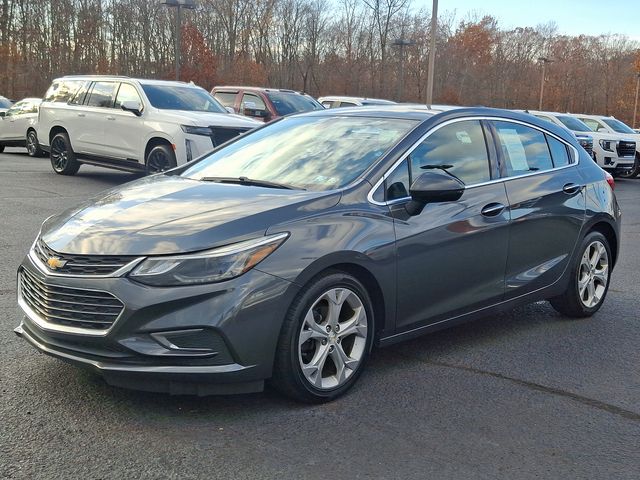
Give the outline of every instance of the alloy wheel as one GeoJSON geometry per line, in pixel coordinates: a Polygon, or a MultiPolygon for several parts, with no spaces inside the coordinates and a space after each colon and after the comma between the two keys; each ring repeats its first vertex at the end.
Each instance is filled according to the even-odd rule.
{"type": "Polygon", "coordinates": [[[53,162],[54,168],[59,171],[64,170],[67,165],[68,161],[68,149],[65,141],[60,137],[55,137],[51,145],[51,151],[50,155],[53,162]]]}
{"type": "Polygon", "coordinates": [[[587,308],[591,308],[597,305],[601,300],[606,292],[608,281],[609,271],[608,254],[605,246],[600,241],[596,240],[588,245],[583,254],[578,272],[578,290],[580,299],[587,308]]]}
{"type": "Polygon", "coordinates": [[[147,168],[150,173],[158,173],[163,171],[167,169],[169,164],[169,160],[166,155],[160,150],[156,150],[151,153],[147,161],[147,168]]]}
{"type": "Polygon", "coordinates": [[[31,156],[35,156],[37,152],[38,145],[37,144],[37,138],[35,132],[31,131],[30,131],[27,136],[26,143],[26,147],[29,155],[31,156]]]}
{"type": "Polygon", "coordinates": [[[351,289],[339,287],[329,290],[321,295],[312,305],[306,314],[298,337],[298,359],[303,375],[310,384],[320,390],[334,389],[343,385],[358,368],[366,354],[367,334],[367,315],[362,300],[351,289]]]}

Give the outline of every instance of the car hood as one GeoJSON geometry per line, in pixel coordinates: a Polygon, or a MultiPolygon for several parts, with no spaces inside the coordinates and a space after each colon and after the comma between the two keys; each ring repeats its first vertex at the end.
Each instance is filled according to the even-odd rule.
{"type": "Polygon", "coordinates": [[[219,113],[173,110],[158,110],[163,116],[165,120],[177,123],[198,126],[220,126],[229,127],[252,128],[262,125],[262,122],[257,121],[241,115],[226,113],[219,113]]]}
{"type": "Polygon", "coordinates": [[[77,207],[45,221],[41,233],[42,239],[52,249],[60,253],[103,255],[134,255],[171,254],[203,250],[263,235],[269,227],[337,205],[341,195],[337,192],[313,192],[205,182],[174,176],[154,175],[112,190],[77,207]]]}

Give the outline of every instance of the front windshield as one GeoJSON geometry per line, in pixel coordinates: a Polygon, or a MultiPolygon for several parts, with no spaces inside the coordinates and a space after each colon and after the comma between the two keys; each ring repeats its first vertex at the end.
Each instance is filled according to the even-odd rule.
{"type": "Polygon", "coordinates": [[[159,109],[220,113],[228,113],[209,93],[200,88],[196,87],[173,85],[147,84],[143,84],[142,87],[152,106],[159,109]]]}
{"type": "Polygon", "coordinates": [[[245,177],[256,180],[275,182],[306,190],[323,191],[346,186],[360,175],[416,125],[417,121],[406,119],[334,116],[301,116],[287,118],[269,125],[245,136],[199,161],[184,171],[181,176],[199,180],[208,177],[245,177]]]}
{"type": "Polygon", "coordinates": [[[282,116],[298,112],[304,112],[316,110],[322,110],[325,108],[312,98],[308,96],[295,93],[283,92],[267,92],[268,97],[274,106],[278,115],[282,116]]]}
{"type": "Polygon", "coordinates": [[[602,118],[602,121],[605,123],[617,133],[630,134],[635,134],[637,133],[625,124],[618,120],[613,118],[602,118]]]}
{"type": "Polygon", "coordinates": [[[587,132],[592,131],[585,123],[578,119],[574,117],[566,116],[556,116],[566,127],[575,132],[587,132]]]}

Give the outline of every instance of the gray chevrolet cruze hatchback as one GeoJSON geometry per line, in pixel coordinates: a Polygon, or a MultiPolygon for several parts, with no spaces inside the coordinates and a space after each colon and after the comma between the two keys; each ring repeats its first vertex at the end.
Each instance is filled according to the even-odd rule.
{"type": "Polygon", "coordinates": [[[25,315],[15,332],[44,353],[97,371],[109,384],[145,390],[192,394],[255,392],[267,381],[280,391],[301,401],[328,401],[344,393],[356,382],[374,345],[386,345],[526,303],[546,299],[562,314],[580,318],[594,314],[604,301],[619,248],[620,211],[613,192],[613,183],[568,132],[527,114],[484,108],[463,108],[440,111],[406,105],[320,111],[287,117],[232,140],[204,157],[177,168],[124,185],[46,221],[18,271],[18,302],[25,315]]]}

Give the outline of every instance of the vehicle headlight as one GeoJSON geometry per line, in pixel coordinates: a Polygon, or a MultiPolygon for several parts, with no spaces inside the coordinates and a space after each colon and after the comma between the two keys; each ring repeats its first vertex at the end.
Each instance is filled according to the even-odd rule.
{"type": "Polygon", "coordinates": [[[148,257],[128,275],[140,283],[155,286],[174,286],[213,283],[222,281],[237,277],[248,271],[263,260],[279,247],[288,237],[289,233],[280,233],[237,243],[230,245],[198,253],[173,256],[148,257]]]}
{"type": "Polygon", "coordinates": [[[616,142],[614,142],[609,140],[599,140],[600,146],[605,150],[613,152],[612,144],[616,142]]]}
{"type": "Polygon", "coordinates": [[[181,129],[186,133],[189,134],[209,136],[213,133],[212,132],[211,128],[207,127],[194,126],[188,125],[181,125],[181,129]]]}

